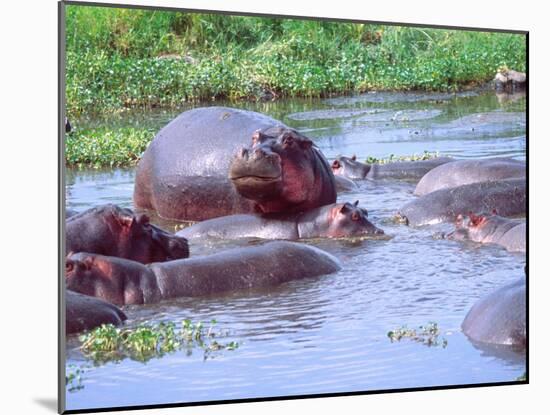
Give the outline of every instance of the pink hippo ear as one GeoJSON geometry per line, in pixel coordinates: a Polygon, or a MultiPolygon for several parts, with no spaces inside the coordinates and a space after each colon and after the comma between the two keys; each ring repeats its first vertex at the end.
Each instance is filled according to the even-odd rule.
{"type": "Polygon", "coordinates": [[[469,215],[470,221],[470,225],[475,227],[481,225],[486,219],[486,217],[482,215],[476,215],[470,212],[469,215]]]}
{"type": "Polygon", "coordinates": [[[150,222],[150,218],[145,214],[141,214],[137,216],[137,223],[141,225],[145,225],[149,223],[150,222]]]}
{"type": "Polygon", "coordinates": [[[115,215],[116,220],[122,228],[130,228],[133,223],[135,223],[136,219],[135,216],[131,215],[115,215]]]}
{"type": "Polygon", "coordinates": [[[357,158],[355,154],[353,154],[351,158],[352,161],[356,161],[357,158]]]}
{"type": "Polygon", "coordinates": [[[332,164],[332,168],[335,169],[337,169],[341,167],[340,162],[338,160],[334,160],[332,164]]]}
{"type": "Polygon", "coordinates": [[[354,221],[358,221],[360,218],[359,212],[355,211],[351,214],[351,220],[354,221]]]}
{"type": "Polygon", "coordinates": [[[463,227],[464,221],[464,216],[462,214],[458,214],[455,220],[455,226],[456,228],[460,228],[463,227]]]}
{"type": "Polygon", "coordinates": [[[498,215],[497,209],[493,209],[491,213],[493,214],[491,215],[498,215]]]}
{"type": "Polygon", "coordinates": [[[83,265],[86,270],[90,270],[92,267],[94,260],[93,262],[93,258],[88,256],[87,258],[86,256],[82,262],[83,265]]]}

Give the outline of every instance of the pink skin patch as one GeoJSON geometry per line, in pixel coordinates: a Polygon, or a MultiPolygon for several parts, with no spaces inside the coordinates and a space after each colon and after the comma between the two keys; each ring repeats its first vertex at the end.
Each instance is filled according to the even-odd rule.
{"type": "MultiPolygon", "coordinates": [[[[299,204],[308,199],[310,190],[314,190],[315,178],[310,168],[303,168],[288,161],[282,158],[281,163],[282,178],[283,184],[282,198],[292,204],[299,204]]],[[[312,198],[313,201],[316,198],[312,198]]]]}

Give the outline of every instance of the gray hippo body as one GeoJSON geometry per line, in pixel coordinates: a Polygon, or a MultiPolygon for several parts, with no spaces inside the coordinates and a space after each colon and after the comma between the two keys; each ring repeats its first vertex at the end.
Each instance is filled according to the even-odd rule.
{"type": "Polygon", "coordinates": [[[103,300],[78,293],[67,289],[66,294],[66,333],[71,334],[81,332],[86,330],[90,330],[103,324],[112,324],[116,326],[121,324],[128,317],[117,307],[103,300]]]}
{"type": "Polygon", "coordinates": [[[502,287],[477,301],[469,311],[462,324],[462,330],[472,341],[489,344],[514,346],[524,348],[526,344],[526,287],[525,278],[521,279],[511,284],[502,287]]]}
{"type": "Polygon", "coordinates": [[[66,262],[66,282],[69,289],[88,295],[99,297],[115,304],[135,304],[152,303],[171,298],[205,296],[230,291],[272,286],[293,280],[333,273],[341,268],[339,261],[331,255],[317,248],[293,242],[277,241],[258,246],[232,249],[207,256],[145,265],[129,260],[92,254],[80,253],[68,256],[66,262]]]}
{"type": "Polygon", "coordinates": [[[427,173],[418,183],[414,192],[415,195],[421,196],[437,190],[455,187],[467,184],[488,181],[494,181],[512,178],[526,178],[526,166],[524,162],[507,158],[496,158],[493,159],[457,160],[437,167],[427,173]]]}
{"type": "Polygon", "coordinates": [[[518,90],[524,90],[526,87],[527,77],[525,73],[513,70],[502,70],[497,73],[494,79],[495,87],[497,91],[505,91],[514,92],[518,90]]]}
{"type": "Polygon", "coordinates": [[[522,220],[505,218],[497,215],[478,215],[470,214],[466,224],[462,214],[457,218],[455,230],[447,236],[448,239],[461,240],[470,240],[476,242],[497,244],[512,252],[526,252],[526,222],[522,220]]]}
{"type": "Polygon", "coordinates": [[[334,178],[327,161],[310,140],[271,117],[254,112],[222,107],[206,107],[184,112],[160,130],[145,152],[137,168],[134,192],[134,203],[136,207],[154,210],[162,217],[179,220],[202,220],[214,217],[240,213],[289,211],[302,211],[337,201],[334,178]]]}
{"type": "Polygon", "coordinates": [[[412,226],[432,225],[442,222],[453,222],[459,214],[466,215],[471,211],[489,214],[495,210],[502,216],[515,216],[526,215],[526,179],[508,179],[499,181],[474,183],[456,187],[437,190],[415,199],[402,207],[397,214],[397,218],[412,226]]]}
{"type": "Polygon", "coordinates": [[[438,157],[426,160],[410,161],[399,161],[382,164],[375,163],[373,164],[362,163],[356,160],[355,156],[350,157],[341,156],[332,162],[332,169],[336,177],[341,176],[353,179],[370,179],[374,180],[381,179],[390,179],[414,181],[420,180],[426,173],[439,166],[454,161],[449,157],[438,157]]]}
{"type": "Polygon", "coordinates": [[[218,238],[227,239],[250,238],[279,239],[293,240],[303,238],[336,237],[343,237],[365,235],[383,235],[383,231],[375,226],[367,219],[368,215],[366,210],[357,206],[358,201],[354,204],[346,203],[332,204],[300,213],[280,214],[282,213],[257,215],[248,214],[232,215],[203,221],[177,232],[177,235],[188,239],[203,238],[218,238]]]}

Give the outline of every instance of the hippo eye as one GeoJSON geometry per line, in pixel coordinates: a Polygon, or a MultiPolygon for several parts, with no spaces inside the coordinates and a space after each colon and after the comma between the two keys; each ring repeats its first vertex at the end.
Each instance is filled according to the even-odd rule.
{"type": "Polygon", "coordinates": [[[66,265],[66,270],[67,274],[68,272],[72,272],[74,268],[74,264],[71,262],[67,262],[66,265]]]}
{"type": "Polygon", "coordinates": [[[358,212],[353,212],[351,216],[351,220],[354,221],[358,221],[360,218],[360,216],[358,212]]]}

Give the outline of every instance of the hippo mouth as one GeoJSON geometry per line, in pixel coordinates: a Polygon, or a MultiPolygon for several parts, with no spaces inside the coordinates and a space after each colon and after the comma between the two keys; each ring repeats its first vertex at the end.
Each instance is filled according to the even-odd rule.
{"type": "Polygon", "coordinates": [[[280,195],[282,188],[282,175],[274,176],[261,176],[249,174],[250,175],[229,176],[237,192],[242,196],[250,200],[259,201],[259,202],[272,200],[276,198],[280,195]]]}

